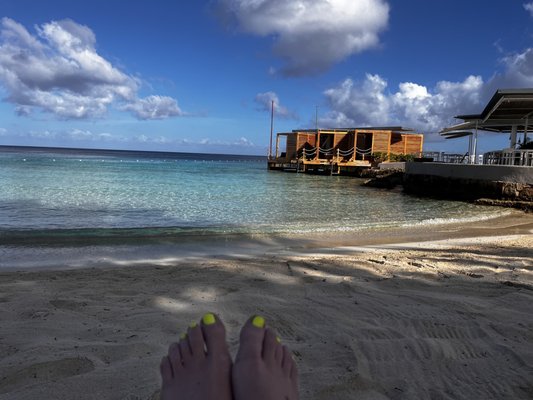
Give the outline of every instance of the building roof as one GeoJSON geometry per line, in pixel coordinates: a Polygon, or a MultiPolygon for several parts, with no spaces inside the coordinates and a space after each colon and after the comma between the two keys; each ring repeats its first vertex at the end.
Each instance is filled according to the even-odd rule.
{"type": "Polygon", "coordinates": [[[453,139],[461,137],[469,136],[473,134],[473,132],[471,131],[451,131],[442,134],[445,138],[446,139],[453,139]]]}
{"type": "Polygon", "coordinates": [[[455,118],[463,119],[464,122],[442,130],[441,134],[450,132],[477,129],[496,132],[510,132],[513,126],[516,126],[518,130],[524,130],[529,123],[529,117],[533,115],[533,88],[525,89],[505,89],[497,90],[482,112],[479,114],[459,115],[455,118]]]}
{"type": "MultiPolygon", "coordinates": [[[[383,127],[357,127],[335,128],[319,128],[318,131],[335,132],[337,131],[342,132],[360,130],[380,130],[398,132],[410,133],[414,133],[414,130],[409,128],[404,128],[400,126],[385,126],[383,127]]],[[[308,132],[313,133],[317,132],[317,129],[296,129],[292,132],[308,132]]]]}

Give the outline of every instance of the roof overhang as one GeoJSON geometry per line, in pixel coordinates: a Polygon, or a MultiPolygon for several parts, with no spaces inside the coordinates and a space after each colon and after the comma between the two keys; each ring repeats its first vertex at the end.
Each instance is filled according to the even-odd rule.
{"type": "Polygon", "coordinates": [[[459,115],[455,117],[461,119],[465,122],[444,129],[439,133],[443,134],[455,131],[477,129],[487,131],[504,133],[511,132],[514,126],[516,130],[526,130],[529,123],[529,118],[533,119],[533,89],[503,89],[496,92],[480,114],[459,115]]]}
{"type": "Polygon", "coordinates": [[[355,127],[335,128],[313,129],[296,129],[292,132],[315,133],[319,132],[327,134],[328,133],[344,133],[358,131],[391,131],[397,133],[416,133],[413,129],[409,128],[405,128],[400,126],[383,126],[379,127],[355,127]]]}
{"type": "Polygon", "coordinates": [[[442,136],[446,137],[444,138],[446,139],[453,139],[462,137],[469,136],[473,135],[473,132],[469,131],[448,131],[450,132],[442,133],[442,136]]]}

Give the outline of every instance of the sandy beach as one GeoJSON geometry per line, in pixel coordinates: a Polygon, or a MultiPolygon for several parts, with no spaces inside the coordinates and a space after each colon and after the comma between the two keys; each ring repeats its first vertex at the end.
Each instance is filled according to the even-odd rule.
{"type": "Polygon", "coordinates": [[[350,233],[320,241],[318,237],[286,241],[274,239],[240,243],[229,241],[210,249],[172,243],[61,248],[2,247],[0,277],[0,399],[158,399],[159,384],[158,364],[169,343],[208,310],[218,313],[226,324],[232,354],[236,353],[239,328],[250,314],[261,313],[292,350],[301,374],[301,399],[533,399],[533,214],[515,213],[498,221],[482,221],[465,228],[448,225],[378,235],[350,233]]]}

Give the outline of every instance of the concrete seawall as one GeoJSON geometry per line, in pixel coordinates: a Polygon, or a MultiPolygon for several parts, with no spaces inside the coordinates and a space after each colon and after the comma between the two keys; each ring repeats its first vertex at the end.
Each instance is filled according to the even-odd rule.
{"type": "Polygon", "coordinates": [[[533,202],[533,167],[485,165],[476,165],[406,162],[403,185],[405,192],[417,195],[453,199],[472,201],[484,198],[489,199],[525,202],[533,202]]]}

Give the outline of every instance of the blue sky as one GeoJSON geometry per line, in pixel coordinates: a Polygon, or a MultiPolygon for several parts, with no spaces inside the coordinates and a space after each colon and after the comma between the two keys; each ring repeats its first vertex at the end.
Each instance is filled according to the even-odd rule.
{"type": "MultiPolygon", "coordinates": [[[[317,106],[320,127],[403,125],[426,134],[425,150],[467,151],[464,140],[443,141],[436,132],[456,122],[453,115],[480,112],[497,88],[533,87],[533,2],[509,0],[430,1],[414,0],[221,0],[184,2],[96,0],[85,2],[61,0],[0,0],[0,144],[247,154],[267,154],[270,127],[269,106],[271,99],[276,103],[275,131],[288,131],[298,128],[314,128],[317,106]]],[[[507,135],[485,134],[480,139],[481,152],[508,146],[507,135]]]]}

